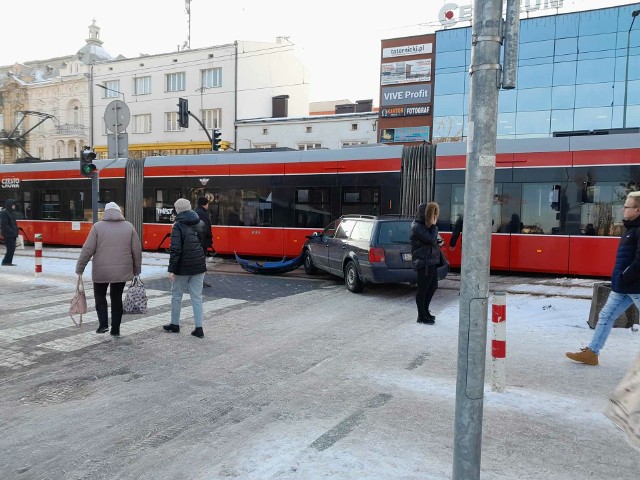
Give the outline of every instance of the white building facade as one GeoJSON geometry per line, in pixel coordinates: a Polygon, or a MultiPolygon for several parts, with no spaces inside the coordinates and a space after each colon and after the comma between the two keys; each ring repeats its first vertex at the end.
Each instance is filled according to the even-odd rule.
{"type": "Polygon", "coordinates": [[[92,92],[93,146],[101,158],[108,158],[107,130],[104,120],[105,111],[113,100],[124,100],[130,112],[130,121],[127,128],[130,158],[139,158],[152,155],[188,154],[211,150],[211,144],[205,132],[194,118],[190,118],[188,128],[181,128],[178,121],[178,98],[188,99],[189,112],[200,119],[210,134],[213,129],[221,129],[221,138],[234,148],[238,142],[236,123],[243,119],[273,116],[274,96],[285,102],[284,114],[299,116],[308,114],[309,75],[294,53],[293,44],[283,38],[278,38],[276,43],[267,43],[238,41],[231,44],[128,59],[118,59],[94,65],[91,72],[93,88],[92,92]]]}

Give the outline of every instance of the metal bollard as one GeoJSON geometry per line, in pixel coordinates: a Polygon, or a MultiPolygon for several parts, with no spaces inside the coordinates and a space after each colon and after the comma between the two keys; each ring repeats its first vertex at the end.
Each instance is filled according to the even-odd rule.
{"type": "Polygon", "coordinates": [[[492,391],[499,392],[504,392],[506,380],[505,364],[506,354],[506,292],[494,292],[492,310],[492,391]]]}
{"type": "Polygon", "coordinates": [[[34,243],[35,249],[34,247],[35,263],[35,278],[40,277],[42,272],[42,234],[35,234],[34,239],[34,243]]]}

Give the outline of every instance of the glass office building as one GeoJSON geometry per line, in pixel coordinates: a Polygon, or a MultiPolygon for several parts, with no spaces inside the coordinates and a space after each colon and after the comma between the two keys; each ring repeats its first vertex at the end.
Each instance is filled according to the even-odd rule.
{"type": "MultiPolygon", "coordinates": [[[[498,138],[518,138],[549,137],[558,131],[591,130],[627,127],[640,127],[640,18],[632,25],[632,11],[640,9],[640,3],[626,6],[520,20],[520,28],[517,88],[513,90],[501,90],[499,97],[498,138]],[[626,123],[623,119],[625,89],[627,93],[626,123]],[[628,59],[628,77],[625,71],[628,59]]],[[[436,38],[433,141],[455,141],[467,136],[470,79],[469,72],[471,53],[471,27],[437,31],[436,38]]]]}

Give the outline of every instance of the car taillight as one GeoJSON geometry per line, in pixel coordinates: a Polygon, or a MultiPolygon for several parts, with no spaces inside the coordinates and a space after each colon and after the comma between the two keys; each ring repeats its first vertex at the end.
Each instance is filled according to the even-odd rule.
{"type": "Polygon", "coordinates": [[[369,250],[369,261],[372,262],[384,262],[385,260],[385,252],[383,248],[377,247],[371,247],[369,250]]]}

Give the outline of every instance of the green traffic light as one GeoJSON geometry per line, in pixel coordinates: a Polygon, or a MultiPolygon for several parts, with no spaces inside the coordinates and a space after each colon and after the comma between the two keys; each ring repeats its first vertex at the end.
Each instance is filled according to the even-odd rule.
{"type": "Polygon", "coordinates": [[[82,165],[82,173],[85,174],[89,174],[93,173],[96,169],[96,166],[93,164],[84,164],[86,165],[82,165]]]}

